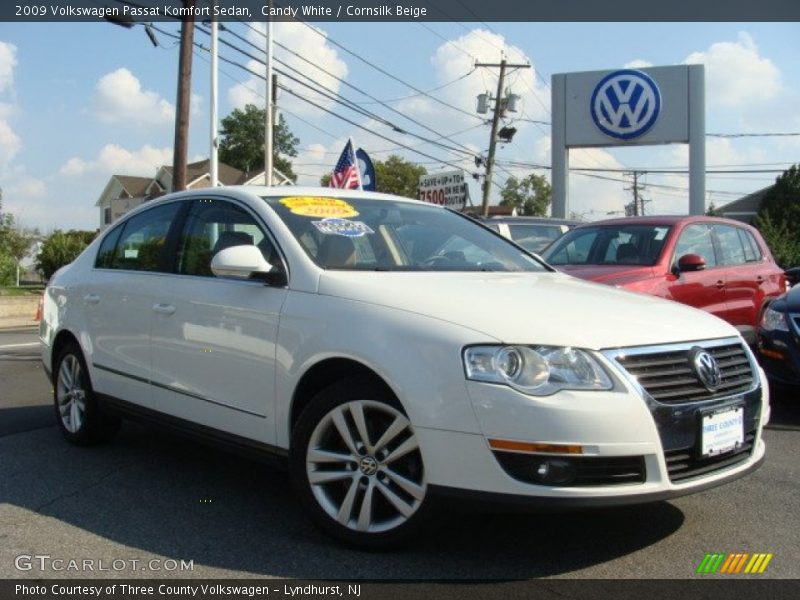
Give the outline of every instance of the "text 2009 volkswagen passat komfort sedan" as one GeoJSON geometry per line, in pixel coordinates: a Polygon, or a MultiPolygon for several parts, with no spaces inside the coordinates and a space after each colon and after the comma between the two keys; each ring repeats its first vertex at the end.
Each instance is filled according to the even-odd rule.
{"type": "Polygon", "coordinates": [[[66,438],[77,445],[109,439],[118,429],[120,416],[142,417],[285,458],[298,495],[311,518],[328,533],[357,546],[378,547],[396,543],[420,528],[437,497],[446,496],[561,507],[627,504],[671,498],[721,484],[754,470],[765,456],[761,432],[770,414],[763,374],[735,329],[720,319],[680,304],[581,281],[557,272],[497,234],[447,209],[395,197],[344,190],[248,187],[173,194],[140,207],[104,232],[75,262],[59,271],[47,286],[41,332],[43,364],[52,375],[59,424],[66,438]]]}

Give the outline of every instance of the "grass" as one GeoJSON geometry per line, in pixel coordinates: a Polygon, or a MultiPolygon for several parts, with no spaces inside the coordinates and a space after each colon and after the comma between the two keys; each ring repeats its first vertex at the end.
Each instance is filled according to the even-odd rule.
{"type": "Polygon", "coordinates": [[[13,297],[33,295],[39,295],[44,289],[44,285],[25,285],[20,287],[10,286],[0,287],[0,297],[13,297]]]}

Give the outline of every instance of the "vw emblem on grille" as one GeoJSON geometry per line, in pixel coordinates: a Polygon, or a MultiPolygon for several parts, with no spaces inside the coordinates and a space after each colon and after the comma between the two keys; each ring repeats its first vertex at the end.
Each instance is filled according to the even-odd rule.
{"type": "Polygon", "coordinates": [[[722,376],[718,365],[714,357],[709,352],[698,347],[694,347],[690,352],[690,363],[700,382],[711,392],[717,391],[722,381],[722,376]]]}
{"type": "Polygon", "coordinates": [[[590,110],[593,121],[600,130],[607,135],[622,140],[627,140],[641,136],[654,125],[661,111],[661,95],[658,87],[653,79],[641,71],[627,69],[613,72],[604,77],[595,87],[591,97],[590,110]]]}

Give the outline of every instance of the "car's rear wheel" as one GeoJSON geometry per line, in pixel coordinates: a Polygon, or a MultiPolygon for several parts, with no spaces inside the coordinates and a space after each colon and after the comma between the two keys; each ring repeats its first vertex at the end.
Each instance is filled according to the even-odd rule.
{"type": "Polygon", "coordinates": [[[369,549],[381,549],[399,544],[415,533],[428,515],[431,502],[427,497],[427,483],[422,456],[413,427],[397,402],[378,387],[356,381],[348,380],[336,384],[319,393],[299,418],[293,437],[290,464],[292,479],[304,505],[314,522],[328,533],[349,544],[369,549]]]}
{"type": "Polygon", "coordinates": [[[98,404],[91,383],[88,370],[80,348],[76,343],[69,343],[60,351],[55,363],[55,376],[53,381],[55,409],[58,424],[65,438],[74,444],[83,445],[107,441],[113,438],[121,427],[119,418],[103,413],[98,404]]]}

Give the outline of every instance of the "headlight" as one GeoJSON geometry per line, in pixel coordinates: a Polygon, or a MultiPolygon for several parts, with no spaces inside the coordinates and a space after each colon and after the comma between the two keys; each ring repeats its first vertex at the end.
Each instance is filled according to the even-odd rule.
{"type": "Polygon", "coordinates": [[[507,385],[520,392],[531,395],[542,396],[549,395],[563,389],[582,390],[611,390],[613,383],[600,364],[586,351],[569,347],[527,346],[475,346],[464,349],[463,357],[467,379],[507,385]]]}
{"type": "Polygon", "coordinates": [[[774,310],[769,306],[763,314],[761,325],[764,330],[773,331],[782,331],[787,332],[789,331],[785,313],[774,310]]]}

